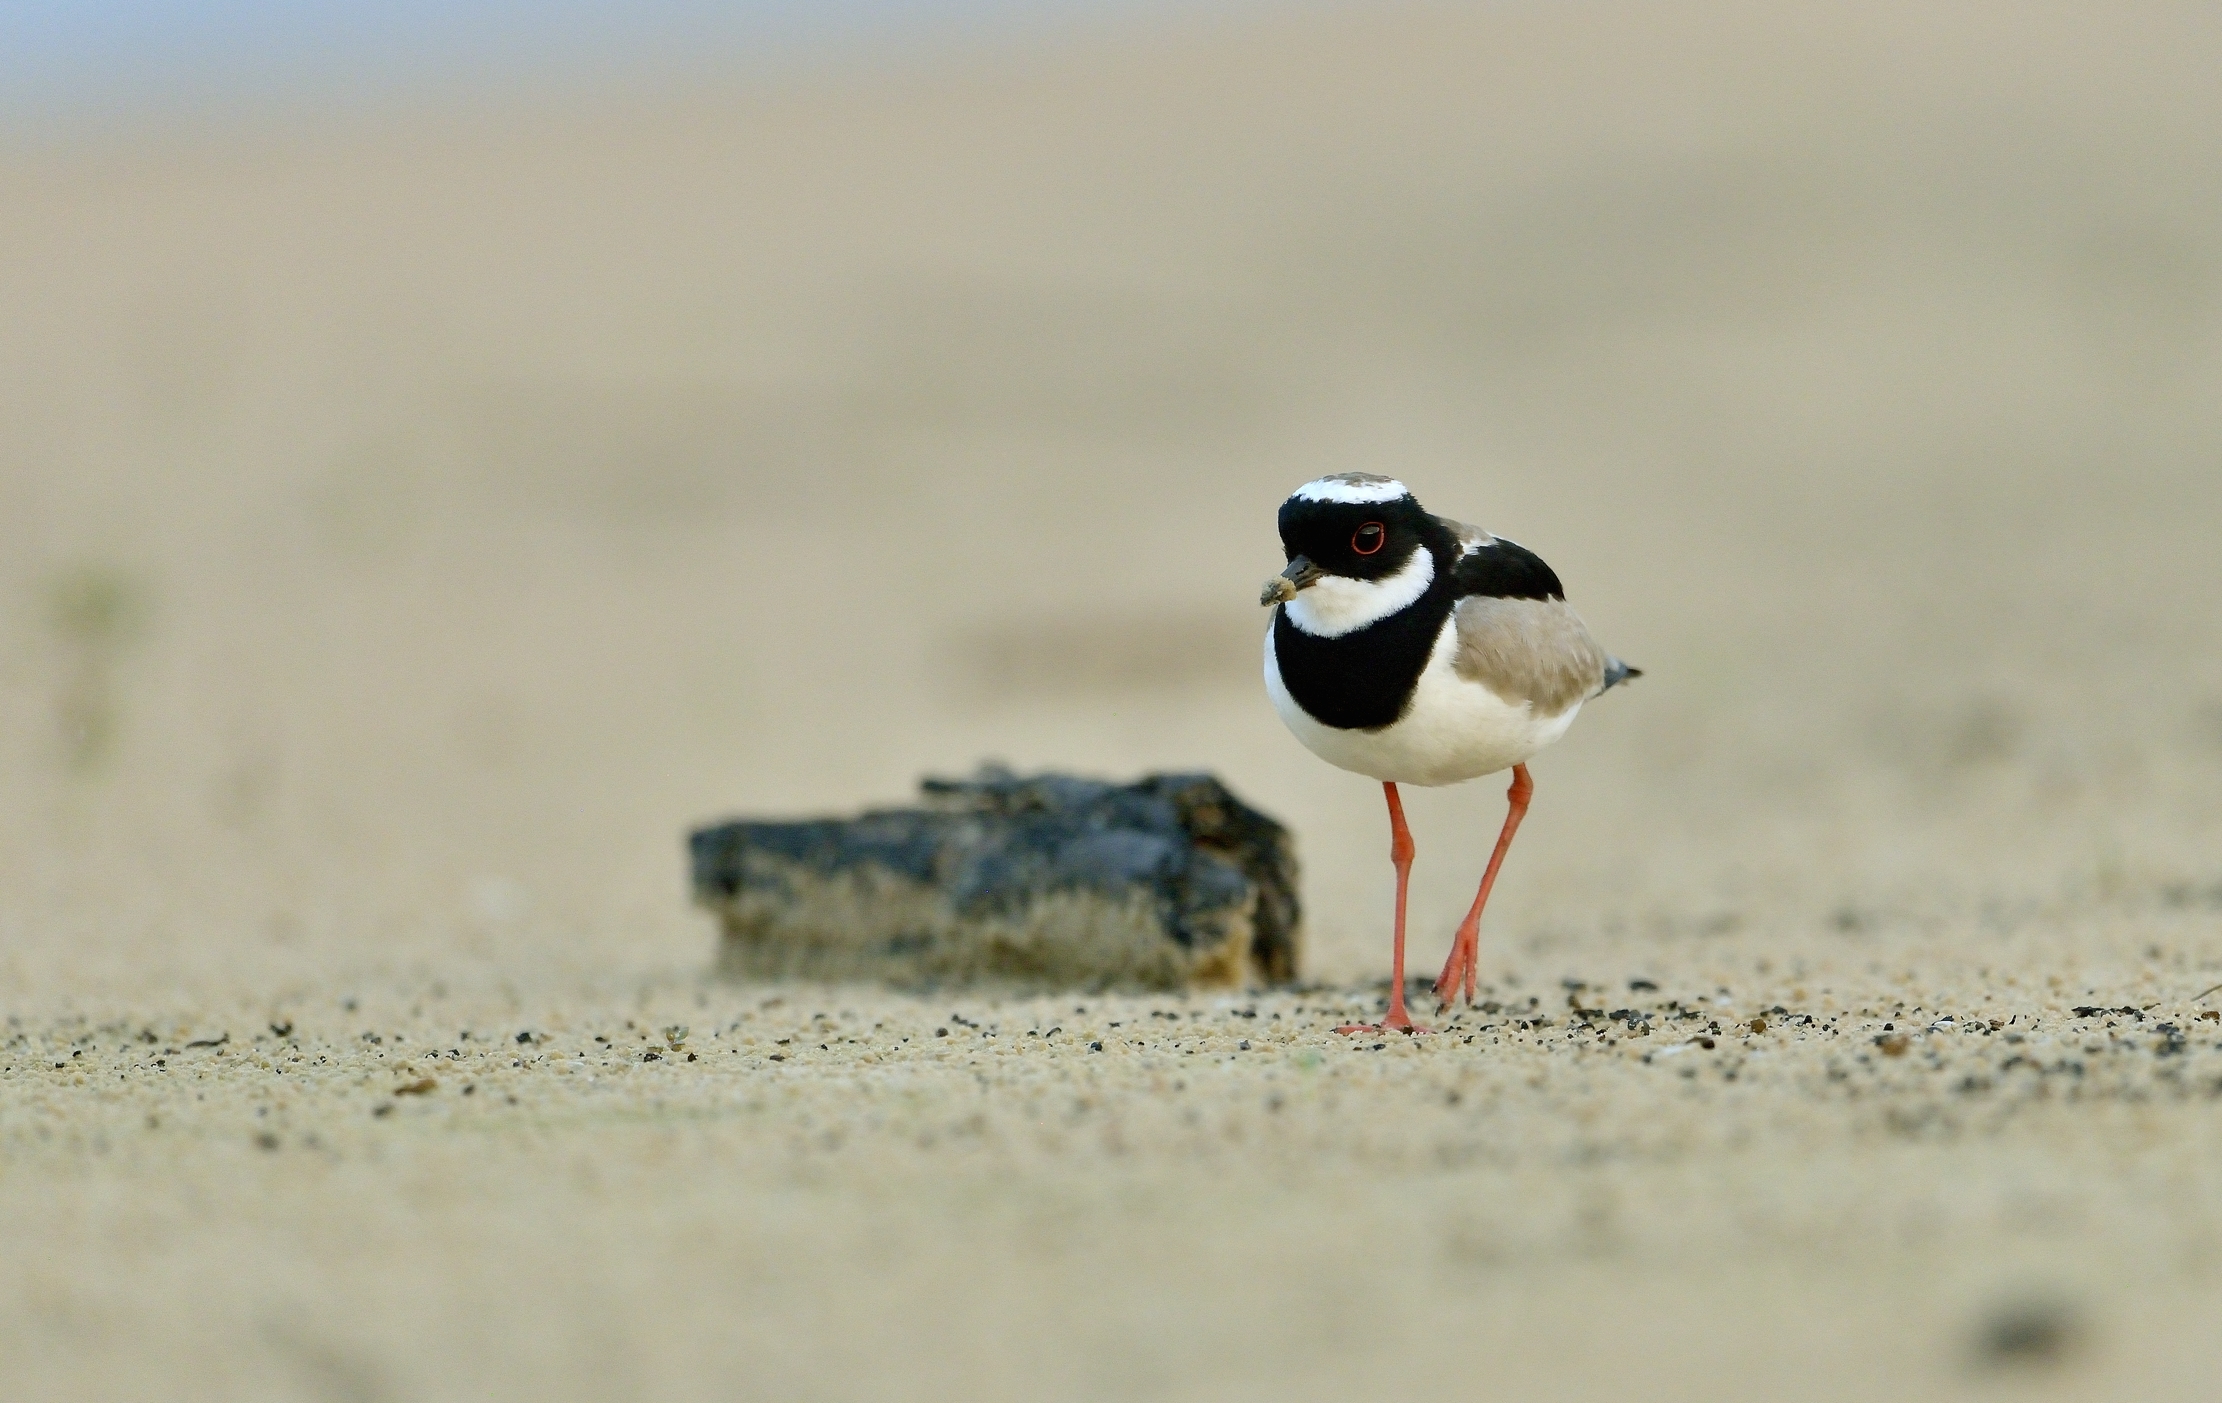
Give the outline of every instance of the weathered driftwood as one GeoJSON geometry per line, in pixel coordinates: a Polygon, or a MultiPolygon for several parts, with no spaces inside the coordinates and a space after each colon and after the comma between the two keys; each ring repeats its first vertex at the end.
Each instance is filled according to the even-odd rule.
{"type": "Polygon", "coordinates": [[[1209,774],[1166,774],[1119,785],[1056,774],[1023,777],[990,767],[970,781],[927,780],[923,808],[874,811],[850,820],[731,821],[697,830],[690,837],[695,898],[722,918],[721,970],[749,978],[871,979],[915,987],[986,979],[1060,988],[1225,986],[1292,981],[1297,971],[1300,925],[1294,843],[1282,825],[1242,803],[1209,774]]]}

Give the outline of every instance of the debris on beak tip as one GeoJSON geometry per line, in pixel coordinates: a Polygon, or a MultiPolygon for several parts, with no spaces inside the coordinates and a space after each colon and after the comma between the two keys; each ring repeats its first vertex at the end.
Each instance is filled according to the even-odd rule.
{"type": "Polygon", "coordinates": [[[1268,582],[1261,593],[1260,604],[1266,606],[1294,599],[1297,593],[1320,579],[1322,572],[1306,557],[1299,555],[1291,558],[1286,568],[1276,577],[1268,582]]]}

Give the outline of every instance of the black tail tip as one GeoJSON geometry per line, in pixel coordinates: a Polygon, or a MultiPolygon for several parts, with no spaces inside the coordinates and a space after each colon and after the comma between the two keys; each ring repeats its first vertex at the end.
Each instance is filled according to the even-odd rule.
{"type": "Polygon", "coordinates": [[[1643,675],[1643,670],[1631,666],[1616,658],[1609,660],[1605,676],[1604,685],[1599,691],[1606,690],[1643,675]]]}

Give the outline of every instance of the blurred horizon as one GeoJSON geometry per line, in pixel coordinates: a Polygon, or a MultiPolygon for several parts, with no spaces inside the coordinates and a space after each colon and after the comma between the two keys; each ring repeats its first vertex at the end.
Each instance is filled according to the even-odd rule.
{"type": "Polygon", "coordinates": [[[0,124],[34,140],[59,140],[166,120],[251,121],[304,113],[363,113],[567,92],[623,90],[665,84],[775,83],[818,70],[899,59],[914,61],[1016,42],[1070,39],[1154,19],[1296,8],[1286,0],[1049,0],[639,0],[463,1],[444,5],[415,0],[383,5],[239,0],[197,4],[184,0],[31,0],[0,13],[0,124]]]}

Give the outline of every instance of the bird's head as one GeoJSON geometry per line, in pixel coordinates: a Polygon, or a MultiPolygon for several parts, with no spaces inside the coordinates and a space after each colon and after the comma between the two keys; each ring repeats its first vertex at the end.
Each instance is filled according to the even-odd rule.
{"type": "MultiPolygon", "coordinates": [[[[1344,616],[1377,616],[1415,600],[1434,579],[1431,537],[1443,530],[1401,482],[1369,474],[1345,473],[1319,479],[1302,486],[1281,505],[1278,523],[1288,567],[1264,585],[1260,604],[1295,603],[1308,590],[1320,593],[1304,612],[1317,615],[1326,632],[1344,616]]],[[[1298,618],[1299,627],[1312,621],[1298,618]]]]}

